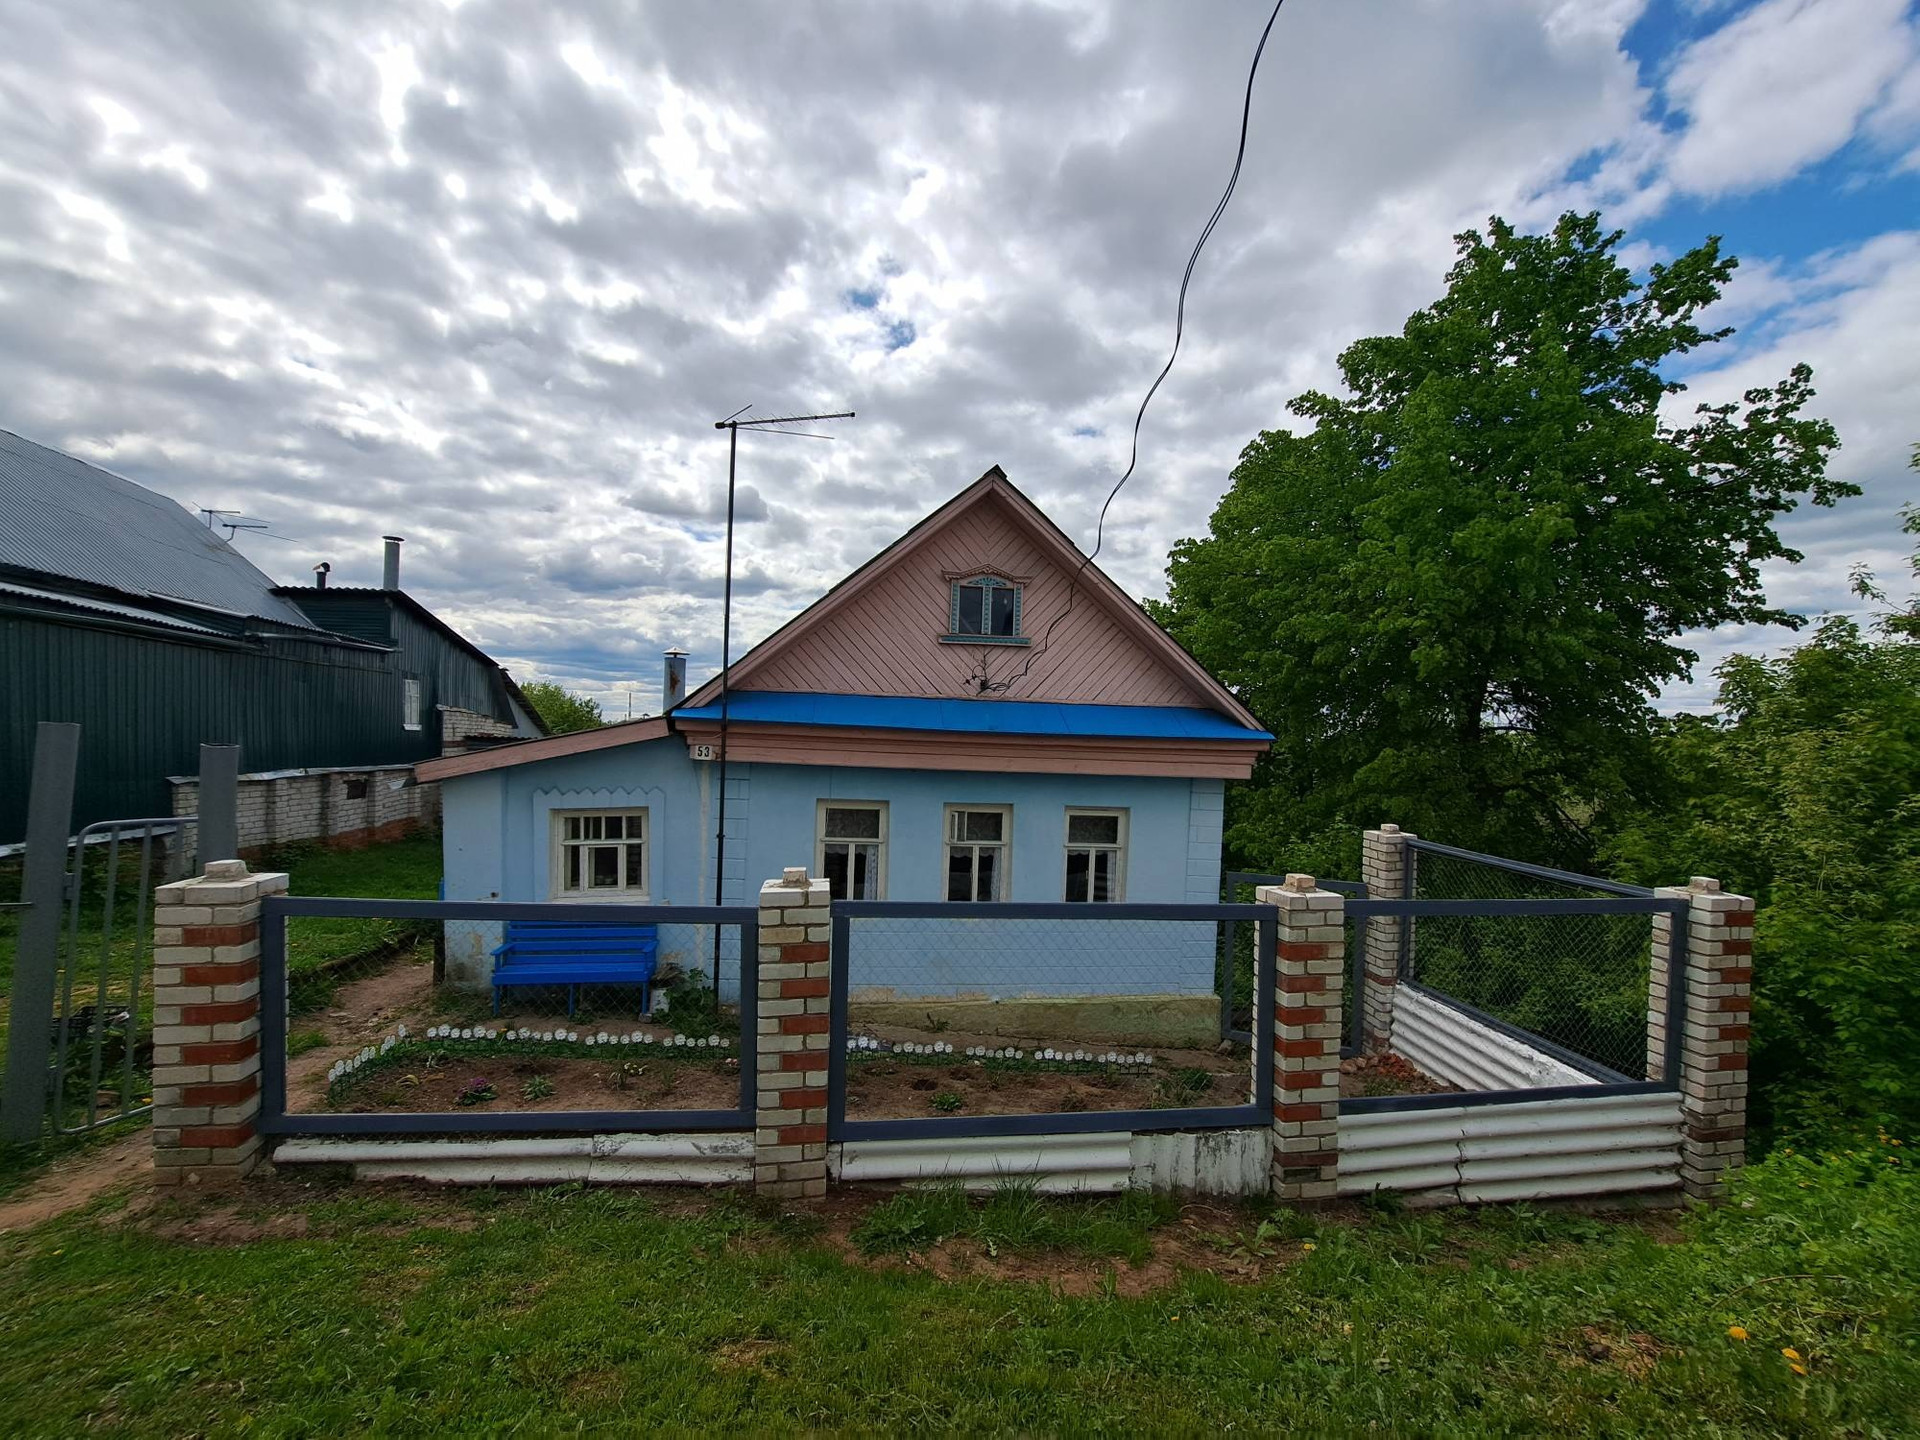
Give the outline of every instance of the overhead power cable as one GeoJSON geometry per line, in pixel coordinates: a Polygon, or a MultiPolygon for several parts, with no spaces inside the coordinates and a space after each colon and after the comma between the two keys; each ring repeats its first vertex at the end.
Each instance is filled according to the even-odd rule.
{"type": "Polygon", "coordinates": [[[1233,196],[1243,166],[1248,140],[1253,88],[1266,44],[1285,0],[1276,0],[1253,55],[1244,90],[1242,115],[1234,160],[1226,185],[1194,245],[1182,273],[1178,293],[1174,339],[1169,356],[1142,399],[1133,423],[1129,463],[1104,500],[1098,516],[1095,545],[1074,571],[1066,606],[1055,616],[1018,671],[1001,681],[988,681],[983,664],[977,683],[980,694],[1005,692],[1029,673],[1035,661],[1045,652],[1055,628],[1072,613],[1080,576],[1099,554],[1104,542],[1104,524],[1111,505],[1133,474],[1138,462],[1141,428],[1147,408],[1175,364],[1184,333],[1184,313],[1189,287],[1200,256],[1233,196]]]}

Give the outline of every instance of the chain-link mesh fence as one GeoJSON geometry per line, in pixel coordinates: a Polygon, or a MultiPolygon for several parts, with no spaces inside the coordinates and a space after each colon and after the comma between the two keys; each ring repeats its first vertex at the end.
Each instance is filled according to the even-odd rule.
{"type": "MultiPolygon", "coordinates": [[[[1469,1006],[1628,1079],[1644,1079],[1652,924],[1647,913],[1531,916],[1420,916],[1405,923],[1403,961],[1406,977],[1429,991],[1469,1006]]],[[[1410,854],[1411,898],[1422,900],[1602,899],[1620,894],[1618,887],[1551,878],[1416,845],[1410,854]]]]}
{"type": "Polygon", "coordinates": [[[1220,1040],[1216,972],[1223,950],[1223,921],[1131,918],[958,918],[918,915],[851,918],[847,923],[846,1117],[855,1120],[1185,1108],[1247,1104],[1254,1092],[1249,1046],[1220,1040]]]}
{"type": "Polygon", "coordinates": [[[480,920],[393,916],[292,914],[283,919],[287,996],[285,1028],[286,1108],[290,1114],[414,1114],[597,1111],[731,1110],[739,1105],[742,1058],[738,996],[739,925],[637,924],[623,920],[480,920]],[[711,981],[717,933],[725,986],[718,995],[711,981]]]}

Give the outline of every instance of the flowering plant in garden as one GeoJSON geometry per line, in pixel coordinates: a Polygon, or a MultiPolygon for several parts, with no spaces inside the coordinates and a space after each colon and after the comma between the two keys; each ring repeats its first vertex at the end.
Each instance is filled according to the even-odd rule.
{"type": "Polygon", "coordinates": [[[484,1076],[475,1076],[464,1084],[456,1097],[456,1104],[463,1107],[469,1107],[489,1102],[497,1098],[497,1093],[492,1082],[484,1076]]]}

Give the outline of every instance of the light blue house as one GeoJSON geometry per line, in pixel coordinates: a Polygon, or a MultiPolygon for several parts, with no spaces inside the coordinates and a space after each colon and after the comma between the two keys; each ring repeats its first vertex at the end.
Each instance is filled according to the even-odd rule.
{"type": "MultiPolygon", "coordinates": [[[[419,766],[419,779],[442,785],[446,899],[713,904],[722,753],[725,757],[724,903],[753,904],[762,881],[798,864],[830,880],[835,898],[929,901],[1210,902],[1219,898],[1224,782],[1246,776],[1271,739],[1246,709],[1069,542],[995,467],[734,665],[723,719],[718,678],[653,719],[496,747],[419,766]]],[[[1116,1028],[1200,1034],[1214,1023],[1213,926],[1129,921],[1108,923],[923,919],[857,921],[849,961],[855,1011],[882,1020],[944,1012],[960,1030],[1031,1034],[1035,1008],[1077,1003],[1076,1013],[1130,1016],[1116,1028]]],[[[449,927],[448,979],[484,985],[496,939],[483,926],[449,927]]],[[[661,958],[689,969],[714,967],[710,928],[667,926],[660,933],[661,958]]],[[[723,992],[735,986],[735,955],[723,937],[719,966],[723,992]]]]}

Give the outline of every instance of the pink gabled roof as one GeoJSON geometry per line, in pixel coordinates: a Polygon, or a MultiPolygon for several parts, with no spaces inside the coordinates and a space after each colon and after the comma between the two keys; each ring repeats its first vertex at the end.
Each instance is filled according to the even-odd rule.
{"type": "Polygon", "coordinates": [[[426,783],[523,764],[663,738],[671,729],[665,716],[649,718],[613,723],[598,728],[505,743],[424,761],[415,766],[416,781],[426,783]]]}
{"type": "MultiPolygon", "coordinates": [[[[1257,731],[1257,719],[1095,565],[995,465],[732,666],[731,688],[815,692],[1211,708],[1257,731]],[[939,637],[947,628],[948,580],[984,570],[1023,584],[1022,632],[1033,641],[1027,646],[943,643],[939,637]],[[981,693],[980,676],[1008,687],[981,693]]],[[[688,708],[710,703],[719,694],[718,676],[687,697],[688,708]]]]}

